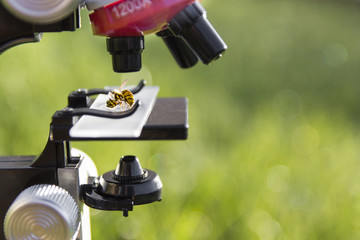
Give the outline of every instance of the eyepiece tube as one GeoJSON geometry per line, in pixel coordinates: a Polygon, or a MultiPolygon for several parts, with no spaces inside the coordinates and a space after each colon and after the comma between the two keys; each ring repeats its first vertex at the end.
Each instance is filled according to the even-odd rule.
{"type": "Polygon", "coordinates": [[[167,28],[157,33],[157,36],[161,37],[165,43],[172,54],[178,65],[182,68],[189,68],[193,66],[198,62],[198,58],[191,48],[189,46],[185,41],[184,39],[172,33],[173,32],[169,29],[167,28]]]}
{"type": "Polygon", "coordinates": [[[142,66],[141,58],[141,54],[144,48],[144,36],[136,36],[134,37],[111,37],[107,39],[107,49],[112,56],[113,68],[114,72],[132,72],[139,71],[142,66]]]}
{"type": "Polygon", "coordinates": [[[206,11],[199,2],[195,2],[185,8],[174,17],[169,23],[169,27],[176,35],[181,36],[185,39],[188,44],[196,54],[200,58],[203,63],[208,64],[222,56],[223,52],[227,49],[227,45],[225,43],[213,27],[206,17],[206,11]]]}

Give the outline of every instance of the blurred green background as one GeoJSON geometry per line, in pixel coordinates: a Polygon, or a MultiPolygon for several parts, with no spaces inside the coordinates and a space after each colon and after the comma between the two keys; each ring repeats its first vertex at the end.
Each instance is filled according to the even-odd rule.
{"type": "Polygon", "coordinates": [[[92,36],[86,10],[82,11],[84,27],[73,33],[45,34],[41,43],[19,46],[4,53],[0,59],[0,155],[39,154],[45,146],[52,114],[65,106],[68,93],[78,88],[92,88],[119,84],[122,79],[130,79],[130,84],[144,77],[152,84],[161,86],[160,97],[183,96],[189,97],[189,139],[185,141],[77,142],[72,145],[89,154],[97,165],[100,174],[115,168],[121,155],[136,154],[144,167],[154,170],[160,175],[164,185],[162,202],[135,207],[128,218],[123,218],[121,212],[105,212],[92,210],[92,239],[258,239],[262,240],[333,239],[360,239],[360,109],[358,105],[360,97],[360,3],[352,1],[280,0],[233,0],[221,1],[207,0],[202,2],[207,10],[209,19],[228,45],[228,50],[222,58],[209,66],[199,65],[187,70],[179,69],[162,41],[153,35],[146,37],[142,71],[134,74],[117,74],[112,71],[110,57],[106,50],[104,38],[92,36]]]}

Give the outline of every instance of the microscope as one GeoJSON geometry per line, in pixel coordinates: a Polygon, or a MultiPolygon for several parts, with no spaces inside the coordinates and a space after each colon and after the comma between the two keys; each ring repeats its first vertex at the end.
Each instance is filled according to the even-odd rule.
{"type": "MultiPolygon", "coordinates": [[[[159,86],[147,86],[145,80],[141,80],[136,86],[129,86],[127,92],[112,86],[96,89],[77,89],[68,95],[66,107],[53,113],[47,144],[39,156],[0,156],[0,179],[2,190],[0,194],[0,224],[1,228],[0,239],[91,239],[89,208],[122,211],[125,217],[135,206],[160,201],[162,197],[162,183],[159,176],[153,170],[143,169],[138,158],[132,155],[125,155],[116,160],[118,166],[113,170],[98,176],[96,167],[91,158],[80,150],[71,147],[71,141],[142,140],[186,140],[188,135],[188,103],[186,98],[157,98],[159,86]]],[[[43,33],[51,32],[74,31],[80,27],[80,8],[88,8],[93,34],[106,37],[106,49],[111,54],[113,71],[119,73],[139,71],[142,67],[141,54],[144,49],[144,35],[153,33],[162,38],[180,67],[185,68],[193,67],[200,59],[206,65],[222,56],[227,46],[207,19],[206,12],[200,2],[195,0],[10,0],[0,0],[0,55],[9,49],[20,44],[40,41],[43,33]]]]}

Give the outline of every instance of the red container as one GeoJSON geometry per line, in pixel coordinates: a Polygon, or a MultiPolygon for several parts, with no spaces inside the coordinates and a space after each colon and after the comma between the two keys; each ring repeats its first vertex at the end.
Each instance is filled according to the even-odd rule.
{"type": "Polygon", "coordinates": [[[139,36],[156,32],[164,28],[167,24],[176,14],[187,6],[195,2],[197,0],[119,0],[96,10],[90,14],[90,18],[92,25],[94,35],[99,35],[112,37],[129,36],[139,36]]]}

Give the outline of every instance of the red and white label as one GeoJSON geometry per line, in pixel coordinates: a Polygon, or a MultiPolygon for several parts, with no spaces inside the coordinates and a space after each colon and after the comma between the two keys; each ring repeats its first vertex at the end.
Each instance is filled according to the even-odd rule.
{"type": "Polygon", "coordinates": [[[111,11],[114,13],[116,18],[122,18],[141,10],[148,7],[152,5],[152,1],[150,0],[127,0],[113,7],[111,11]]]}

